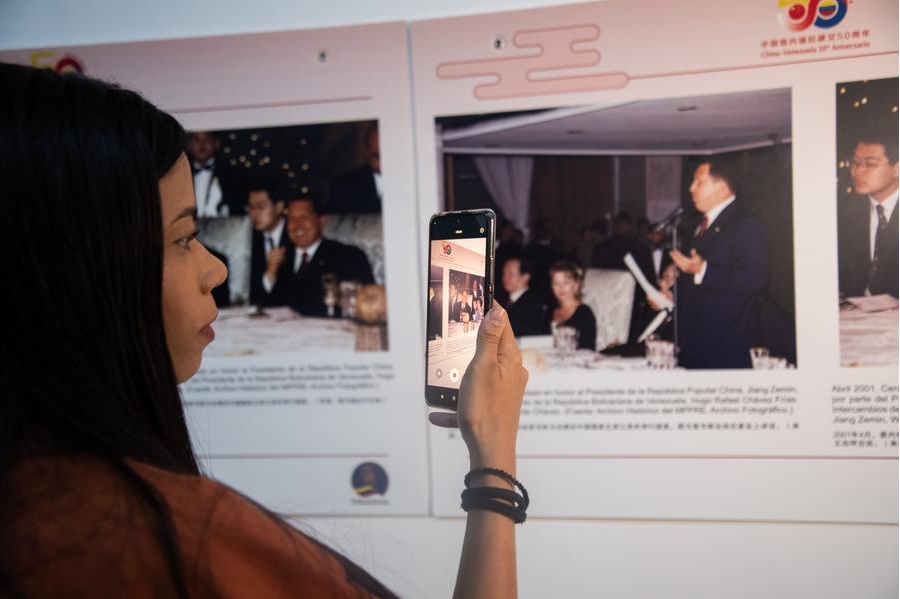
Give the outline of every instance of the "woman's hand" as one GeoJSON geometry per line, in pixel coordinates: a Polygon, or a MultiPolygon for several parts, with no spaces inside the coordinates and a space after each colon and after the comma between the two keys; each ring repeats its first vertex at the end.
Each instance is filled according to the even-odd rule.
{"type": "MultiPolygon", "coordinates": [[[[469,450],[472,469],[487,467],[498,468],[514,475],[516,471],[516,439],[522,400],[529,373],[524,368],[506,312],[495,301],[479,328],[475,355],[462,379],[457,413],[437,412],[429,414],[430,422],[442,426],[458,426],[469,450]]],[[[490,510],[469,508],[466,530],[454,594],[455,599],[492,599],[517,597],[517,590],[514,522],[507,516],[490,510]]],[[[482,476],[471,484],[493,486],[508,485],[505,480],[491,476],[482,476]]]]}
{"type": "Polygon", "coordinates": [[[493,467],[515,473],[515,448],[522,400],[528,377],[505,310],[494,301],[492,309],[486,315],[479,328],[475,355],[462,379],[457,413],[435,412],[429,415],[430,422],[439,426],[458,427],[469,450],[472,468],[493,467]]]}

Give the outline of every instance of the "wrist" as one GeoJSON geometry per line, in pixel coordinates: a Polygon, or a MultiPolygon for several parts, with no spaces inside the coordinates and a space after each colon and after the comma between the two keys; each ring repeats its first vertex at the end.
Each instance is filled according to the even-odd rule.
{"type": "MultiPolygon", "coordinates": [[[[482,455],[477,456],[473,453],[470,457],[470,471],[479,470],[485,468],[492,468],[504,471],[514,476],[516,475],[516,461],[515,454],[501,457],[499,456],[493,457],[482,455]]],[[[478,484],[496,484],[498,478],[493,475],[488,474],[474,482],[478,484]],[[491,479],[486,481],[485,479],[491,479]]]]}
{"type": "Polygon", "coordinates": [[[461,493],[462,507],[467,512],[472,509],[492,511],[508,518],[516,523],[523,523],[527,517],[526,512],[530,502],[529,495],[523,484],[510,473],[500,469],[488,467],[471,470],[464,478],[465,490],[461,493]],[[499,479],[504,484],[487,483],[481,482],[488,477],[499,479]]]}

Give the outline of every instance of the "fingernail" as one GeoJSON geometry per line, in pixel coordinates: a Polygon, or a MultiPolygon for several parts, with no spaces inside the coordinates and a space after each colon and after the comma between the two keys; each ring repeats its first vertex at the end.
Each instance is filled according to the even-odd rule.
{"type": "Polygon", "coordinates": [[[502,320],[502,310],[499,308],[492,308],[486,316],[486,320],[494,324],[499,324],[502,320]]]}

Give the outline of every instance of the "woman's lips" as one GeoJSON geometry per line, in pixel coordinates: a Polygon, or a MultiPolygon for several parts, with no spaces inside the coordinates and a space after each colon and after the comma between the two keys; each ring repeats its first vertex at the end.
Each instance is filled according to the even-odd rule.
{"type": "Polygon", "coordinates": [[[215,334],[214,330],[211,325],[206,325],[208,326],[203,327],[200,331],[201,336],[208,340],[208,342],[212,342],[215,338],[215,334]]]}

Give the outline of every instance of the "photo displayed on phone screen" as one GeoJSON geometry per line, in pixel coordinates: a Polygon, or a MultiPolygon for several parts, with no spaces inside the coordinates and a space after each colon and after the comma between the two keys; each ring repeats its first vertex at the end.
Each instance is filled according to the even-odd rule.
{"type": "Polygon", "coordinates": [[[475,352],[476,336],[486,310],[485,282],[485,271],[487,244],[485,237],[446,240],[431,240],[428,298],[427,335],[427,373],[426,384],[430,387],[458,389],[463,375],[475,352]]]}

